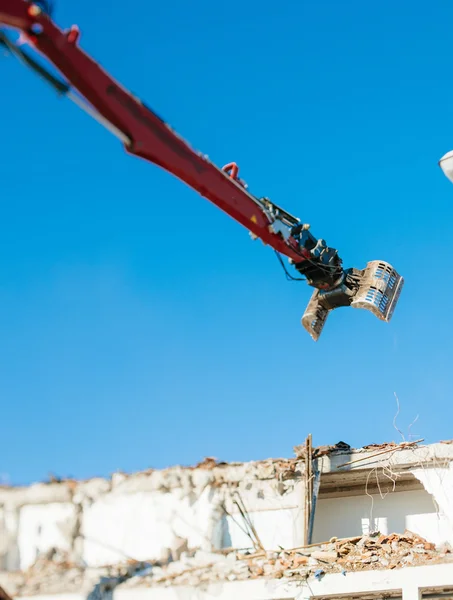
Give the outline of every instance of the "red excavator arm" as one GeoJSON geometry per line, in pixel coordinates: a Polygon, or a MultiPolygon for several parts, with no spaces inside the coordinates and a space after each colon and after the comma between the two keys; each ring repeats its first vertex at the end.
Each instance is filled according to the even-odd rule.
{"type": "Polygon", "coordinates": [[[302,320],[304,326],[314,339],[318,339],[330,310],[342,306],[367,308],[382,320],[390,321],[404,281],[389,264],[381,261],[370,262],[364,270],[350,269],[345,270],[336,250],[327,246],[324,240],[315,238],[309,231],[309,227],[266,198],[257,198],[248,192],[245,182],[239,179],[237,164],[231,163],[220,169],[205,156],[191,148],[170,126],[140,100],[127,91],[82,50],[78,44],[80,33],[76,25],[65,31],[57,27],[51,18],[47,0],[0,0],[0,24],[21,31],[30,45],[53,64],[65,79],[54,77],[34,55],[12,41],[10,36],[0,30],[0,43],[52,85],[57,92],[68,97],[101,123],[122,141],[127,152],[156,164],[176,176],[248,229],[253,237],[272,247],[277,253],[286,255],[297,270],[315,290],[302,320]]]}

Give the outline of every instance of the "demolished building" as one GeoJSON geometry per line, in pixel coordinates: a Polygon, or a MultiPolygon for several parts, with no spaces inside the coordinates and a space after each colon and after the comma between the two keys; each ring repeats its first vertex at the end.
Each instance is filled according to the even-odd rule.
{"type": "Polygon", "coordinates": [[[116,473],[110,478],[85,481],[62,480],[22,487],[0,487],[0,584],[12,597],[39,600],[209,600],[274,600],[316,598],[400,598],[407,600],[426,598],[453,598],[453,443],[445,442],[429,445],[413,442],[382,444],[353,449],[344,443],[312,449],[310,437],[304,445],[295,448],[296,457],[227,465],[208,458],[197,466],[152,470],[130,475],[116,473]]]}

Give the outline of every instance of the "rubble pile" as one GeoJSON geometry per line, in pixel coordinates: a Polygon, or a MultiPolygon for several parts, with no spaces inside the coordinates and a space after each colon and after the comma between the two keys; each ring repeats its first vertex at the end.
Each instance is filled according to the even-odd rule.
{"type": "Polygon", "coordinates": [[[87,568],[70,561],[66,553],[60,551],[52,550],[47,553],[40,555],[32,566],[25,571],[7,572],[0,573],[0,585],[4,586],[12,596],[31,596],[37,594],[58,594],[63,592],[67,593],[92,590],[102,577],[118,573],[121,567],[87,568]]]}
{"type": "Polygon", "coordinates": [[[53,550],[38,557],[36,561],[28,570],[23,573],[24,577],[23,585],[26,587],[27,593],[35,594],[41,591],[44,583],[47,593],[57,593],[61,587],[61,579],[64,578],[65,586],[68,590],[75,590],[81,587],[84,579],[84,573],[82,569],[70,562],[64,553],[53,550]]]}
{"type": "Polygon", "coordinates": [[[333,537],[330,542],[311,547],[271,552],[260,552],[244,555],[234,551],[226,555],[196,552],[192,557],[183,554],[180,561],[164,566],[154,567],[145,580],[131,579],[125,586],[150,585],[159,585],[163,586],[182,585],[192,586],[217,581],[230,581],[261,578],[278,579],[285,578],[306,579],[312,576],[318,577],[330,573],[341,573],[345,575],[349,572],[373,569],[389,569],[453,561],[453,549],[447,545],[440,548],[411,532],[407,531],[403,534],[361,536],[339,540],[333,537]]]}
{"type": "Polygon", "coordinates": [[[453,550],[448,546],[437,550],[435,545],[416,535],[411,532],[407,531],[403,534],[361,536],[339,540],[333,537],[330,542],[310,548],[281,552],[275,557],[266,556],[266,560],[250,565],[251,577],[264,575],[276,578],[286,578],[301,575],[305,578],[317,574],[321,570],[324,574],[338,572],[345,574],[348,572],[373,569],[391,569],[437,562],[446,562],[453,559],[453,550]]]}
{"type": "Polygon", "coordinates": [[[390,569],[453,561],[453,549],[447,544],[439,548],[416,534],[407,531],[403,534],[382,535],[378,534],[342,539],[332,538],[329,542],[309,547],[275,551],[260,551],[244,554],[234,550],[230,552],[207,552],[200,550],[190,550],[182,553],[178,560],[171,560],[166,564],[154,562],[142,563],[132,561],[122,564],[90,569],[73,562],[62,552],[52,551],[39,557],[33,566],[26,571],[7,574],[8,581],[0,582],[14,596],[93,590],[105,581],[126,587],[157,586],[196,586],[208,583],[262,578],[304,580],[312,577],[319,578],[330,573],[341,573],[346,576],[349,572],[373,569],[390,569]]]}
{"type": "Polygon", "coordinates": [[[341,565],[347,570],[354,571],[371,568],[391,569],[424,564],[449,558],[453,560],[452,548],[447,544],[442,548],[436,549],[435,545],[427,541],[423,538],[407,530],[404,534],[399,534],[367,536],[335,543],[338,556],[337,564],[341,565]]]}

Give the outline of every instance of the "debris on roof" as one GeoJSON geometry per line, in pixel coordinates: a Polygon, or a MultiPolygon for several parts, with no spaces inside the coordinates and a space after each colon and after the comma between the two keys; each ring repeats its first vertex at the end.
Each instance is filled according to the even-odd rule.
{"type": "MultiPolygon", "coordinates": [[[[204,583],[262,578],[273,579],[305,579],[333,573],[344,573],[365,570],[382,570],[447,562],[453,562],[453,549],[447,545],[436,547],[430,542],[408,531],[403,534],[381,535],[377,534],[344,539],[333,538],[328,542],[291,549],[262,550],[263,545],[257,537],[254,551],[232,549],[212,550],[211,537],[207,538],[209,544],[177,537],[171,548],[165,548],[166,554],[152,556],[140,553],[138,557],[151,560],[145,563],[131,561],[98,567],[103,558],[87,564],[83,553],[77,551],[80,534],[80,507],[111,493],[120,494],[181,490],[184,498],[203,492],[209,486],[217,491],[222,487],[228,492],[224,498],[220,490],[215,507],[217,516],[230,513],[233,503],[243,515],[248,512],[240,499],[243,491],[253,490],[253,503],[247,509],[253,512],[262,500],[269,480],[281,496],[292,488],[285,480],[303,481],[312,457],[320,457],[317,469],[322,475],[322,484],[328,492],[339,488],[342,495],[348,485],[364,494],[367,489],[369,474],[392,459],[392,477],[412,477],[420,486],[421,476],[415,472],[426,464],[453,464],[453,449],[447,442],[430,446],[418,446],[419,440],[400,443],[372,444],[356,451],[343,441],[331,446],[322,446],[307,453],[307,445],[295,447],[296,457],[288,459],[271,459],[246,463],[222,463],[209,456],[195,467],[173,467],[162,471],[152,470],[134,474],[116,473],[108,481],[99,478],[81,482],[69,480],[20,488],[0,489],[0,503],[16,509],[28,504],[66,503],[77,508],[69,521],[75,532],[69,539],[70,554],[57,550],[39,556],[34,565],[24,571],[0,572],[0,586],[4,586],[12,596],[23,595],[89,592],[102,585],[147,586],[197,585],[204,583]]],[[[309,543],[310,535],[294,538],[289,544],[309,543]]],[[[380,483],[376,474],[377,487],[380,492],[380,483]]],[[[430,469],[431,478],[437,472],[430,469]]]]}
{"type": "Polygon", "coordinates": [[[143,579],[131,579],[125,586],[154,585],[170,586],[177,585],[192,586],[207,582],[253,579],[263,577],[273,579],[306,579],[313,576],[321,569],[324,574],[335,573],[344,573],[365,570],[390,569],[453,561],[453,550],[448,544],[436,549],[435,545],[409,531],[402,534],[363,536],[353,538],[339,539],[334,538],[329,542],[299,549],[262,552],[251,554],[241,554],[235,551],[225,556],[213,553],[196,552],[192,557],[186,556],[178,563],[171,563],[166,566],[153,568],[151,577],[143,579]]]}
{"type": "MultiPolygon", "coordinates": [[[[339,441],[339,442],[333,445],[325,445],[314,448],[313,451],[312,458],[318,458],[322,456],[328,455],[332,453],[347,452],[351,450],[351,446],[343,441],[339,441]]],[[[294,446],[293,450],[297,458],[305,458],[306,452],[306,444],[301,444],[303,445],[294,446]]]]}
{"type": "Polygon", "coordinates": [[[217,466],[221,465],[225,465],[227,463],[219,463],[216,458],[212,457],[205,457],[203,460],[196,465],[196,468],[208,469],[212,469],[217,466]]]}
{"type": "MultiPolygon", "coordinates": [[[[254,553],[244,553],[234,550],[227,552],[208,552],[197,549],[190,549],[182,554],[179,560],[165,563],[130,561],[121,564],[99,568],[85,568],[81,565],[71,562],[65,554],[59,551],[41,556],[26,572],[6,574],[12,595],[54,594],[93,590],[107,581],[115,581],[123,587],[186,586],[195,586],[205,583],[263,578],[301,580],[332,573],[342,573],[346,575],[350,572],[369,570],[382,570],[441,563],[453,562],[453,548],[448,544],[438,547],[410,531],[400,534],[381,535],[376,534],[343,539],[332,538],[329,542],[290,550],[262,551],[254,553]]],[[[0,600],[11,600],[8,596],[3,597],[0,593],[0,600]]]]}
{"type": "MultiPolygon", "coordinates": [[[[125,473],[120,471],[113,473],[109,479],[99,477],[83,480],[78,480],[50,475],[48,480],[28,486],[19,486],[0,484],[0,503],[2,494],[14,492],[18,495],[33,495],[33,502],[36,502],[35,494],[41,494],[43,503],[47,501],[46,488],[52,488],[54,494],[56,490],[60,490],[61,497],[60,501],[69,500],[71,493],[74,489],[98,484],[102,487],[108,486],[115,487],[135,478],[148,479],[151,487],[159,488],[163,487],[171,489],[180,487],[182,479],[188,480],[195,476],[197,472],[204,471],[211,472],[212,479],[222,479],[223,471],[229,471],[228,479],[231,474],[236,474],[238,482],[242,480],[245,475],[257,479],[273,479],[276,475],[284,478],[296,472],[301,462],[305,460],[306,443],[293,447],[295,458],[271,458],[246,462],[231,462],[219,461],[213,457],[206,457],[197,464],[190,466],[173,466],[162,469],[149,468],[138,472],[125,473]]],[[[394,450],[415,449],[424,440],[413,440],[400,442],[374,443],[358,448],[354,448],[341,440],[333,445],[314,446],[311,458],[315,459],[330,455],[365,454],[382,451],[390,452],[394,450]]],[[[443,440],[436,445],[453,445],[453,440],[443,440]]],[[[453,454],[449,451],[443,455],[453,458],[453,454]]],[[[360,458],[358,462],[372,457],[370,456],[360,458]]],[[[436,449],[434,444],[431,451],[435,453],[436,449]]],[[[344,464],[352,464],[357,461],[352,461],[344,464]]]]}
{"type": "MultiPolygon", "coordinates": [[[[54,594],[84,592],[90,597],[90,592],[97,598],[95,591],[107,585],[112,589],[125,581],[130,577],[149,574],[151,570],[151,563],[135,561],[129,561],[124,564],[108,566],[97,568],[88,568],[71,560],[68,553],[53,549],[51,551],[41,554],[33,565],[25,571],[1,572],[0,576],[2,584],[8,583],[8,588],[13,596],[30,596],[44,594],[54,594]]],[[[0,600],[13,600],[8,596],[2,597],[0,587],[0,600]]]]}

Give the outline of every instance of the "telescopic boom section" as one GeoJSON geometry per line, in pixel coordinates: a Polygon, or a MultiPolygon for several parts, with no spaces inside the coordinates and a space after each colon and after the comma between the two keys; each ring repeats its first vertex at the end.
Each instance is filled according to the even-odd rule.
{"type": "Polygon", "coordinates": [[[308,231],[308,227],[266,198],[257,198],[248,192],[245,182],[239,179],[237,166],[232,162],[221,170],[200,153],[195,151],[158,116],[141,101],[125,89],[79,47],[79,29],[74,26],[64,32],[55,25],[45,9],[45,0],[32,3],[25,0],[0,0],[0,24],[20,30],[26,35],[31,45],[51,62],[65,78],[65,82],[59,81],[22,49],[17,47],[0,31],[0,41],[27,65],[43,76],[60,93],[65,94],[102,123],[122,141],[127,152],[151,162],[176,176],[248,229],[254,238],[258,238],[278,252],[286,255],[311,286],[316,288],[301,323],[314,339],[318,339],[329,312],[336,307],[349,305],[369,309],[381,320],[390,320],[404,281],[388,263],[374,261],[361,271],[354,269],[343,270],[337,250],[328,247],[322,239],[318,240],[308,231]],[[77,90],[78,94],[72,93],[71,88],[77,90]]]}

